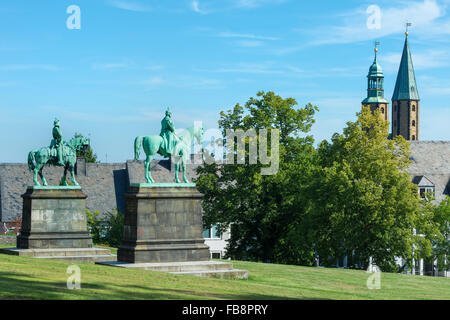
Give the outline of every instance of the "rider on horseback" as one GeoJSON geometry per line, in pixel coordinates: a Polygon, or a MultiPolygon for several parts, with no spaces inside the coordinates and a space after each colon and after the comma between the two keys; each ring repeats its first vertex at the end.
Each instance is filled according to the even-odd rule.
{"type": "Polygon", "coordinates": [[[54,127],[52,132],[53,138],[50,147],[56,149],[57,155],[58,165],[63,166],[64,166],[63,155],[63,146],[62,133],[60,128],[59,121],[58,119],[55,119],[54,123],[54,127]]]}
{"type": "Polygon", "coordinates": [[[169,108],[168,108],[165,114],[165,116],[161,122],[161,130],[160,135],[163,139],[164,144],[163,145],[162,151],[166,157],[170,157],[173,151],[174,146],[176,142],[175,128],[174,125],[173,121],[171,117],[172,114],[169,108]]]}

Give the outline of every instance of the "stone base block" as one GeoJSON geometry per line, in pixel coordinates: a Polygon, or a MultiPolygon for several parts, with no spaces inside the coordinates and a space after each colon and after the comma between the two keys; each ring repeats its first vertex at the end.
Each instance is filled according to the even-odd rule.
{"type": "Polygon", "coordinates": [[[86,195],[84,195],[80,187],[28,187],[26,192],[23,196],[23,205],[22,226],[20,234],[17,238],[17,248],[28,249],[73,248],[92,248],[92,240],[87,229],[86,206],[86,195]]]}
{"type": "Polygon", "coordinates": [[[117,261],[115,262],[102,262],[96,263],[101,265],[134,269],[164,272],[172,273],[173,274],[188,275],[204,277],[209,277],[229,279],[248,279],[248,271],[246,270],[233,269],[233,264],[228,262],[206,261],[173,262],[169,263],[126,263],[117,261]]]}
{"type": "Polygon", "coordinates": [[[125,242],[124,244],[119,247],[118,254],[118,261],[133,263],[150,262],[172,262],[195,261],[206,261],[210,259],[209,247],[204,243],[204,239],[198,239],[196,240],[167,240],[136,242],[129,244],[125,242]]]}
{"type": "Polygon", "coordinates": [[[138,184],[130,186],[130,192],[125,194],[126,206],[123,241],[118,251],[118,261],[133,263],[150,263],[196,261],[208,261],[210,257],[209,249],[202,236],[203,229],[201,201],[202,197],[193,184],[138,184]]]}
{"type": "Polygon", "coordinates": [[[0,248],[0,253],[12,255],[42,259],[54,259],[78,262],[93,262],[112,261],[116,261],[116,255],[111,254],[110,249],[100,248],[75,248],[53,249],[32,249],[10,248],[0,248]]]}

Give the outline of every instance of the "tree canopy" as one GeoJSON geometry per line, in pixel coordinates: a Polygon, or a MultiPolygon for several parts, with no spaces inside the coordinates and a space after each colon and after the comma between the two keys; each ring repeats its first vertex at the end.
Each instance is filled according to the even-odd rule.
{"type": "MultiPolygon", "coordinates": [[[[256,98],[250,98],[244,107],[238,104],[232,109],[220,114],[219,126],[225,135],[227,129],[257,130],[266,129],[279,129],[279,168],[275,175],[261,175],[263,165],[259,163],[251,165],[248,160],[244,164],[204,164],[197,169],[198,177],[196,181],[199,191],[205,195],[203,203],[205,227],[217,223],[222,232],[231,225],[231,238],[227,247],[227,253],[231,258],[264,261],[276,261],[277,244],[290,227],[293,217],[303,213],[295,206],[299,200],[297,196],[302,184],[302,172],[307,171],[314,151],[312,136],[303,135],[310,130],[317,107],[308,104],[303,108],[298,108],[295,99],[290,98],[284,99],[272,92],[258,92],[256,98]]],[[[249,156],[246,148],[246,160],[249,156]]]]}
{"type": "MultiPolygon", "coordinates": [[[[330,142],[324,141],[314,148],[312,136],[307,134],[314,122],[314,116],[318,108],[310,104],[298,109],[296,100],[290,98],[284,99],[272,92],[258,92],[257,97],[249,99],[245,106],[237,105],[231,110],[220,113],[219,126],[225,136],[228,129],[252,130],[279,129],[279,169],[274,175],[262,175],[260,169],[265,166],[261,163],[249,164],[251,148],[245,149],[244,155],[247,160],[244,164],[206,163],[198,167],[197,187],[204,196],[203,203],[205,228],[216,223],[222,232],[231,226],[231,238],[228,243],[227,254],[230,258],[293,264],[312,265],[319,260],[322,265],[329,266],[335,265],[338,258],[348,257],[348,267],[367,268],[370,260],[384,271],[400,271],[396,258],[403,258],[404,267],[411,266],[413,259],[448,254],[448,201],[437,209],[421,200],[407,170],[410,163],[409,143],[400,136],[389,139],[388,134],[389,123],[381,119],[379,111],[372,112],[369,107],[363,107],[355,122],[348,122],[342,134],[334,134],[330,142]],[[446,247],[442,239],[445,232],[447,237],[446,247]]],[[[252,142],[253,137],[245,136],[246,143],[252,142]]],[[[234,144],[234,156],[239,154],[234,144]]]]}
{"type": "Polygon", "coordinates": [[[311,220],[315,248],[325,265],[335,263],[327,257],[349,257],[350,266],[366,267],[370,258],[383,270],[396,270],[395,257],[401,257],[410,262],[413,256],[429,256],[431,252],[431,238],[437,231],[427,212],[421,209],[417,186],[413,184],[407,171],[410,161],[409,143],[401,136],[397,136],[393,139],[388,139],[388,131],[389,123],[380,119],[379,111],[371,112],[369,107],[364,106],[356,121],[348,123],[342,134],[334,134],[331,143],[324,141],[318,147],[318,164],[312,177],[308,192],[311,220]]]}

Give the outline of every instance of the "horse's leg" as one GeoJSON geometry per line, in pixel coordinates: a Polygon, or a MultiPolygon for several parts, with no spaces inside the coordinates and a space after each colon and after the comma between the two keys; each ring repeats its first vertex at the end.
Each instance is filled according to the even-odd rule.
{"type": "Polygon", "coordinates": [[[70,170],[72,178],[72,184],[75,186],[79,186],[79,185],[75,178],[75,172],[74,167],[76,166],[72,165],[70,166],[70,170]]]}
{"type": "Polygon", "coordinates": [[[41,179],[44,186],[47,186],[48,184],[43,174],[43,166],[39,169],[38,173],[41,179]]]}
{"type": "Polygon", "coordinates": [[[39,173],[41,169],[42,171],[42,166],[40,170],[37,164],[36,166],[33,170],[33,181],[35,186],[40,186],[40,184],[37,178],[38,177],[38,173],[39,173]]]}
{"type": "Polygon", "coordinates": [[[179,164],[180,158],[176,159],[176,157],[173,157],[173,158],[175,162],[175,181],[176,183],[180,183],[178,176],[179,170],[179,164]]]}
{"type": "Polygon", "coordinates": [[[152,179],[151,172],[151,163],[153,156],[151,155],[146,155],[145,166],[145,175],[147,183],[154,183],[154,180],[152,179]]]}
{"type": "Polygon", "coordinates": [[[67,179],[66,181],[67,172],[68,168],[66,167],[64,167],[64,171],[63,176],[61,180],[60,185],[65,186],[67,186],[67,179]]]}
{"type": "Polygon", "coordinates": [[[186,176],[186,166],[187,158],[184,154],[181,158],[182,168],[183,180],[185,183],[189,183],[189,182],[186,176]]]}

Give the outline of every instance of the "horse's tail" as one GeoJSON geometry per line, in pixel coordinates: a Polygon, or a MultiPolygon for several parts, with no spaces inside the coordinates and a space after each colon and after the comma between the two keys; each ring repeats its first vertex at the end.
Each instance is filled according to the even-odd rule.
{"type": "Polygon", "coordinates": [[[142,146],[142,142],[144,137],[143,136],[139,136],[135,138],[134,148],[135,160],[139,160],[140,154],[140,150],[142,146]]]}
{"type": "Polygon", "coordinates": [[[28,158],[28,167],[30,171],[34,170],[35,168],[35,155],[36,151],[31,151],[30,153],[29,151],[28,158]]]}

